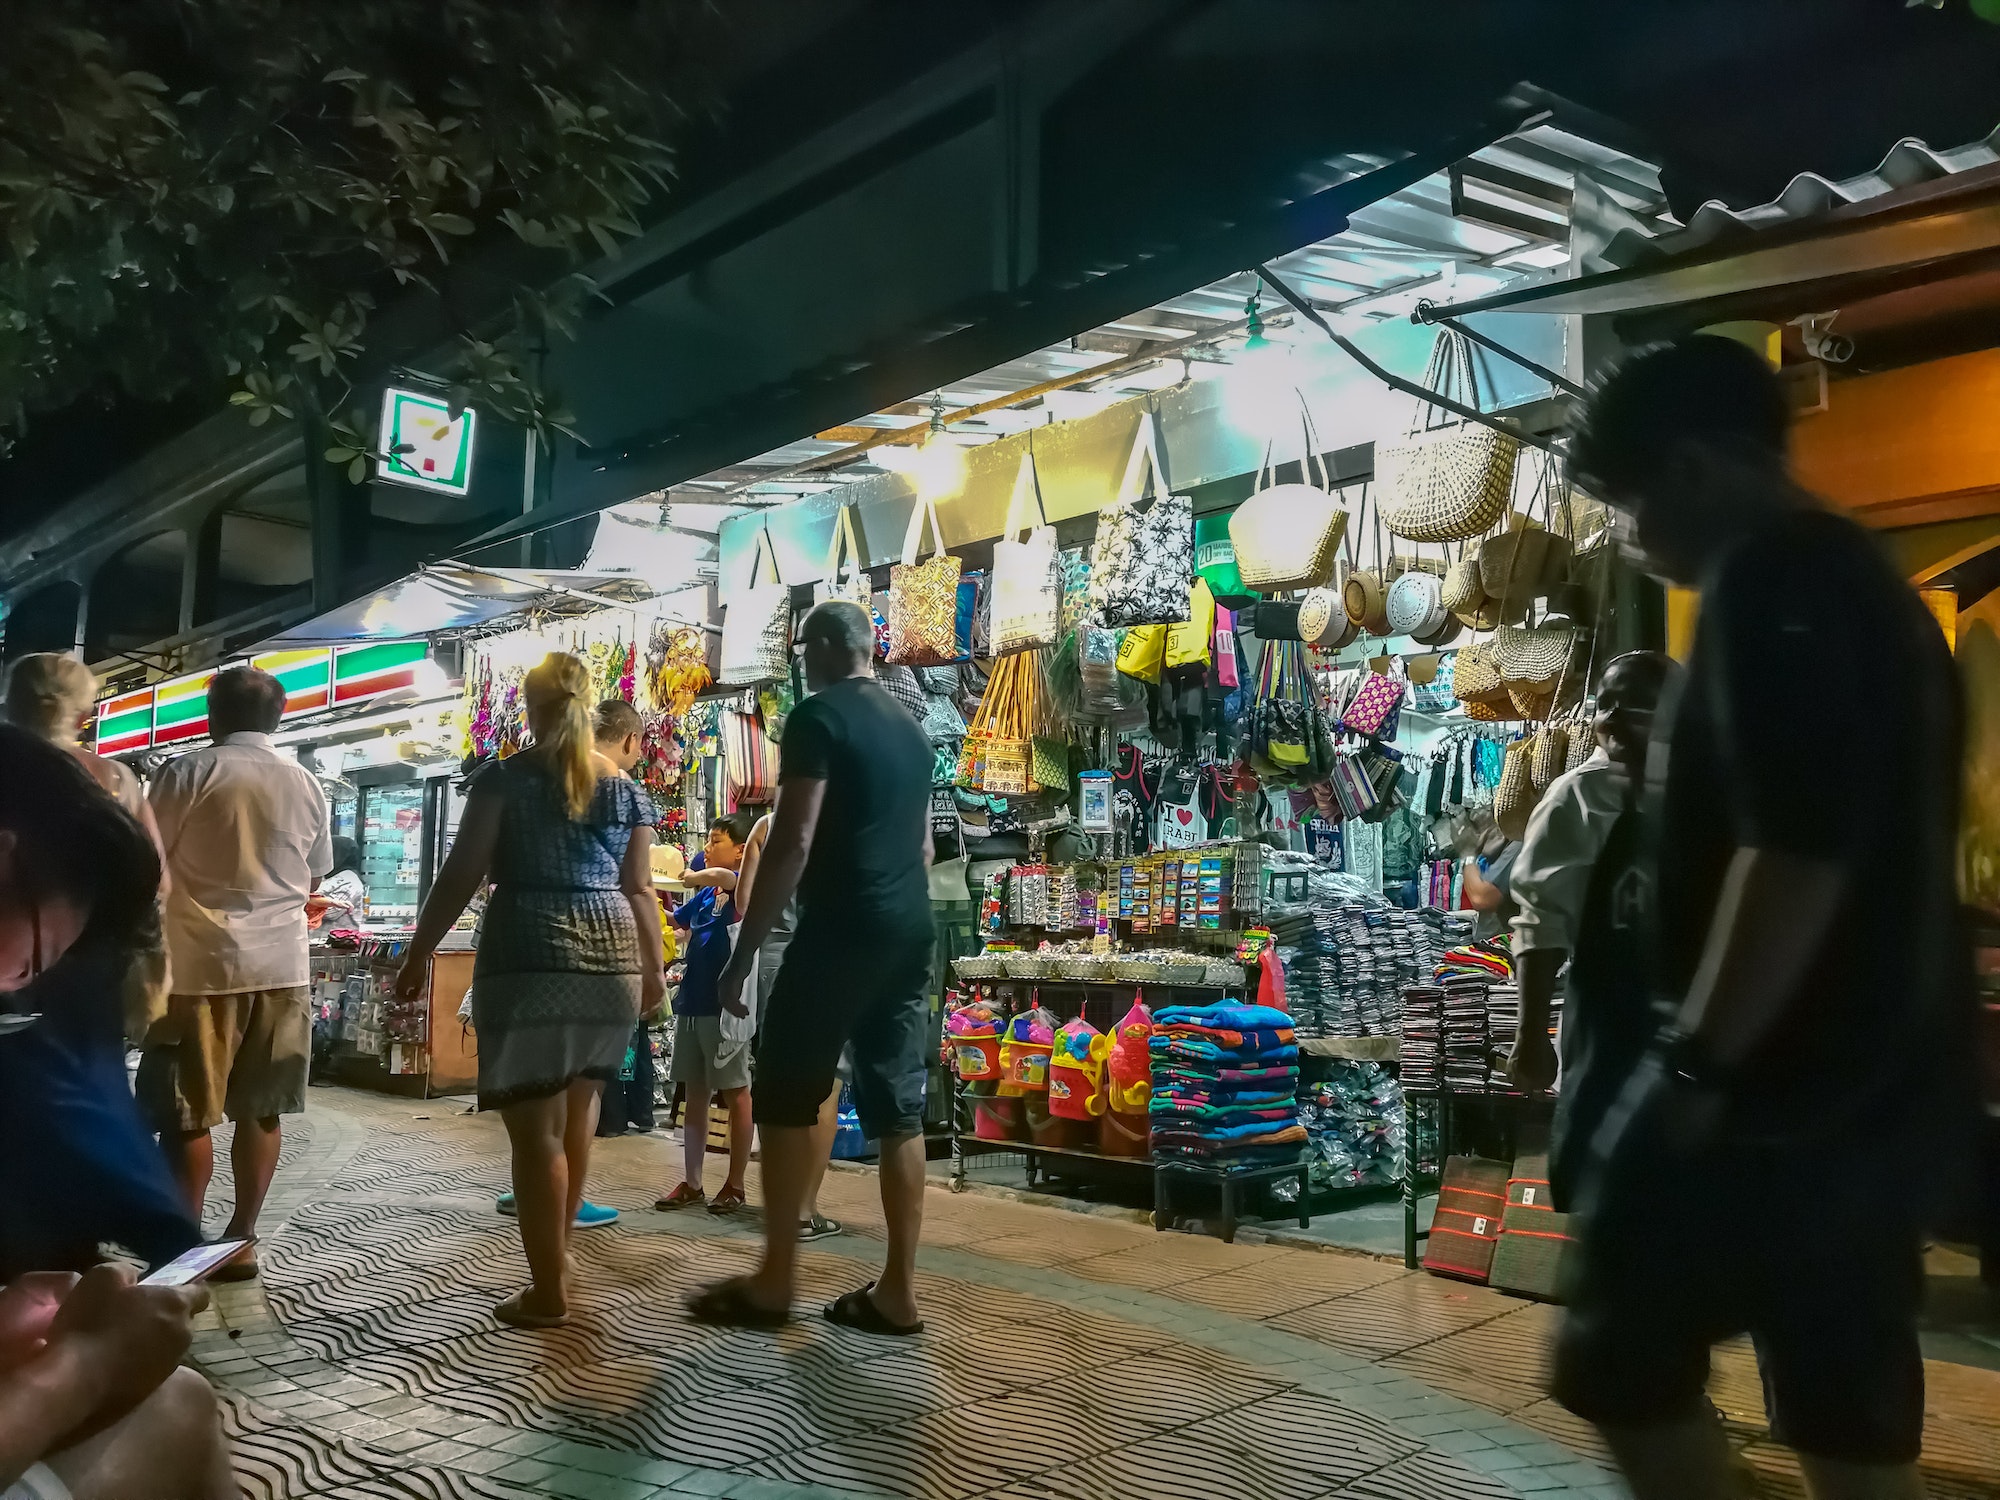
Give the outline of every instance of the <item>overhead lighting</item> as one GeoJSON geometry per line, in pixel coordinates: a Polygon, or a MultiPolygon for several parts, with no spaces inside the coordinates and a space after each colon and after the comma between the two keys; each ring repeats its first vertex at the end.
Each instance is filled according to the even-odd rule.
{"type": "Polygon", "coordinates": [[[931,417],[926,431],[917,444],[887,443],[870,450],[868,457],[877,467],[902,475],[913,487],[919,500],[937,500],[961,493],[968,479],[968,466],[964,449],[946,432],[943,418],[945,406],[940,395],[934,395],[930,402],[931,417]]]}

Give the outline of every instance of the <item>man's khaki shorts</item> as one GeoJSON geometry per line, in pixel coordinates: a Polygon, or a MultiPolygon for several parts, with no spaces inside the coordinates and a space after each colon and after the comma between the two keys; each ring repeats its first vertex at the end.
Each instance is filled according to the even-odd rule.
{"type": "Polygon", "coordinates": [[[308,985],[221,995],[171,995],[165,1015],[147,1035],[137,1082],[138,1097],[156,1129],[190,1133],[209,1129],[223,1120],[263,1119],[303,1112],[311,1043],[308,985]]]}

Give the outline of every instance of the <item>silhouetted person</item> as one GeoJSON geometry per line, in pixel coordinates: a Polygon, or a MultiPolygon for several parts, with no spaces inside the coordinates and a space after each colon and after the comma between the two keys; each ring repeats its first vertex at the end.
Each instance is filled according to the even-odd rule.
{"type": "Polygon", "coordinates": [[[1929,1169],[1969,1137],[1971,987],[1954,892],[1961,735],[1952,662],[1938,627],[1867,534],[1793,484],[1786,471],[1787,408],[1777,378],[1748,348],[1716,337],[1696,337],[1634,358],[1598,391],[1571,453],[1577,479],[1628,517],[1652,570],[1701,592],[1700,624],[1677,704],[1652,745],[1647,803],[1653,877],[1632,889],[1633,916],[1650,927],[1648,976],[1668,1023],[1606,1118],[1584,1188],[1579,1272],[1557,1352],[1556,1395],[1603,1431],[1640,1500],[1729,1495],[1727,1443],[1702,1395],[1712,1344],[1748,1329],[1757,1341],[1774,1437],[1798,1450],[1813,1496],[1918,1496],[1924,1379],[1915,1325],[1922,1285],[1921,1236],[1937,1185],[1929,1169]]]}

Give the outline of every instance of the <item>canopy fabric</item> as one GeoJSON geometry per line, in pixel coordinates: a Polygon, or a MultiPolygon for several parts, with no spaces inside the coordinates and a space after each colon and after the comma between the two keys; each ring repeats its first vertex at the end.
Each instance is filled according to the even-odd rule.
{"type": "Polygon", "coordinates": [[[606,606],[632,598],[636,581],[626,573],[476,567],[456,561],[431,565],[333,611],[294,626],[264,642],[259,649],[405,639],[477,627],[517,612],[579,603],[579,596],[602,594],[606,606]]]}

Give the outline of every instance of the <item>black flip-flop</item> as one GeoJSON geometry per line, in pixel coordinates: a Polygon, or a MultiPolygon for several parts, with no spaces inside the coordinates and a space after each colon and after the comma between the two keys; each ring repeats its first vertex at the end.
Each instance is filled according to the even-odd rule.
{"type": "Polygon", "coordinates": [[[871,1282],[861,1288],[843,1295],[823,1308],[822,1316],[828,1322],[871,1334],[896,1337],[911,1337],[924,1333],[926,1324],[920,1320],[910,1325],[900,1325],[892,1322],[883,1314],[870,1295],[875,1285],[871,1282]]]}
{"type": "Polygon", "coordinates": [[[791,1321],[790,1308],[772,1309],[756,1303],[748,1296],[748,1281],[744,1278],[733,1278],[709,1286],[689,1296],[684,1304],[693,1321],[713,1326],[753,1328],[777,1328],[791,1321]]]}

